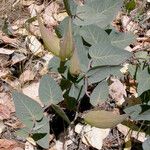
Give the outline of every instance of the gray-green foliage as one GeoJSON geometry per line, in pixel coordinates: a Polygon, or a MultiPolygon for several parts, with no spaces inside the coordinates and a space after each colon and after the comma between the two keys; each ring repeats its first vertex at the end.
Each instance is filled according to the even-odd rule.
{"type": "Polygon", "coordinates": [[[76,15],[78,16],[75,20],[75,24],[84,26],[85,25],[95,24],[101,27],[105,27],[109,24],[110,24],[116,14],[120,8],[121,4],[122,4],[122,0],[91,0],[87,0],[84,6],[78,6],[77,9],[76,15]]]}
{"type": "Polygon", "coordinates": [[[106,101],[108,96],[108,85],[106,81],[105,80],[101,82],[95,87],[95,88],[92,93],[90,97],[91,104],[94,106],[97,106],[95,105],[100,104],[106,101]]]}
{"type": "Polygon", "coordinates": [[[48,105],[53,104],[57,104],[63,100],[63,97],[61,89],[54,79],[51,77],[47,75],[46,75],[42,77],[39,88],[39,94],[40,100],[44,103],[42,104],[48,105]]]}
{"type": "MultiPolygon", "coordinates": [[[[56,34],[63,39],[53,36],[58,42],[64,39],[69,17],[73,20],[72,26],[69,27],[72,28],[73,42],[73,53],[71,58],[67,58],[62,62],[59,57],[61,55],[54,56],[49,62],[48,67],[50,71],[55,72],[61,76],[59,84],[49,75],[45,75],[40,79],[39,93],[39,97],[44,106],[43,107],[32,99],[21,93],[14,91],[13,96],[16,109],[16,115],[26,127],[19,131],[17,133],[25,138],[32,135],[32,137],[42,148],[48,149],[49,145],[50,120],[45,116],[44,112],[49,108],[55,111],[51,112],[51,113],[59,115],[63,120],[69,124],[71,121],[65,112],[66,109],[79,111],[76,104],[80,104],[81,99],[90,92],[90,103],[95,106],[107,100],[108,96],[108,90],[107,79],[111,76],[109,75],[121,76],[121,64],[130,59],[133,54],[123,49],[134,41],[134,36],[130,34],[119,33],[110,28],[110,24],[122,4],[122,0],[87,0],[83,6],[77,6],[72,0],[64,0],[66,9],[69,16],[64,19],[58,26],[56,29],[56,34]],[[89,87],[94,87],[93,92],[89,91],[89,87]],[[106,29],[110,29],[111,32],[108,34],[106,29]],[[70,68],[72,68],[72,72],[70,68]]],[[[85,121],[93,126],[102,127],[112,127],[121,122],[125,119],[127,115],[122,116],[118,115],[116,119],[114,115],[112,115],[113,119],[108,116],[109,112],[101,112],[100,114],[103,119],[96,122],[96,125],[86,116],[85,121]]],[[[48,42],[47,45],[50,46],[56,43],[48,43],[49,39],[44,39],[48,42]]],[[[43,23],[40,21],[40,25],[47,31],[43,23]]],[[[64,42],[71,41],[69,39],[64,42]]],[[[61,49],[58,44],[58,49],[61,49]]],[[[52,46],[48,49],[51,50],[52,46]]],[[[143,89],[144,91],[147,87],[143,89]]],[[[101,119],[99,115],[99,119],[101,119]]]]}

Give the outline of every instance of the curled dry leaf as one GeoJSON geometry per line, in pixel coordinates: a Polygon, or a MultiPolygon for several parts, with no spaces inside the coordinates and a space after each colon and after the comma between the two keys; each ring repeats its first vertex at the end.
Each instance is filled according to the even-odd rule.
{"type": "Polygon", "coordinates": [[[9,55],[13,54],[14,52],[14,50],[4,49],[6,48],[0,48],[0,54],[9,55]]]}
{"type": "Polygon", "coordinates": [[[43,45],[41,44],[35,36],[31,35],[29,35],[28,37],[27,35],[25,42],[26,40],[26,45],[28,46],[30,50],[33,54],[33,55],[38,56],[39,56],[43,53],[44,49],[43,45]]]}
{"type": "Polygon", "coordinates": [[[75,127],[75,132],[81,135],[82,142],[87,145],[90,146],[91,146],[97,149],[101,149],[103,144],[103,140],[109,135],[110,130],[109,128],[107,129],[102,129],[94,127],[92,127],[89,125],[83,126],[85,125],[77,124],[75,127]]]}
{"type": "Polygon", "coordinates": [[[54,26],[58,25],[58,24],[54,17],[55,14],[58,14],[59,6],[56,2],[51,2],[53,3],[49,3],[51,4],[47,6],[43,15],[44,22],[45,22],[48,27],[54,26]]]}
{"type": "Polygon", "coordinates": [[[31,70],[26,70],[20,75],[19,79],[22,84],[28,82],[28,81],[32,81],[34,78],[36,74],[36,72],[34,72],[31,70]]]}
{"type": "Polygon", "coordinates": [[[17,39],[13,38],[14,39],[7,37],[9,36],[3,35],[3,33],[4,32],[0,31],[0,38],[5,44],[9,44],[16,45],[19,41],[17,39]]]}
{"type": "Polygon", "coordinates": [[[120,81],[120,80],[112,78],[113,79],[111,79],[113,83],[109,86],[109,93],[112,98],[116,101],[117,105],[119,105],[119,106],[123,104],[125,101],[124,96],[127,96],[125,88],[126,90],[126,88],[120,81]]]}
{"type": "MultiPolygon", "coordinates": [[[[132,130],[131,134],[130,134],[132,138],[134,138],[142,142],[144,142],[147,138],[146,139],[146,134],[144,132],[140,132],[132,130]]],[[[128,132],[129,134],[130,128],[125,125],[121,124],[119,124],[118,123],[117,128],[124,136],[127,136],[128,132]]]]}
{"type": "Polygon", "coordinates": [[[26,59],[26,56],[24,54],[14,53],[14,54],[11,60],[12,60],[12,65],[13,65],[26,59]]]}

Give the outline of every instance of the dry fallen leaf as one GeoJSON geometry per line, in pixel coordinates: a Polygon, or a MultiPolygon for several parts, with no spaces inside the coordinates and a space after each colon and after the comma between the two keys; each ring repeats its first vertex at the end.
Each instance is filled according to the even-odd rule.
{"type": "Polygon", "coordinates": [[[11,113],[7,106],[6,106],[2,104],[0,104],[0,120],[9,119],[11,114],[11,113]]]}
{"type": "Polygon", "coordinates": [[[29,85],[22,88],[23,93],[36,101],[42,106],[43,106],[43,105],[39,98],[38,92],[39,86],[39,82],[35,83],[33,83],[29,85]]]}
{"type": "Polygon", "coordinates": [[[89,125],[83,126],[85,125],[78,124],[77,126],[76,124],[75,131],[76,133],[81,134],[82,142],[87,145],[90,146],[91,146],[97,149],[101,149],[103,144],[103,140],[109,135],[110,130],[109,128],[107,129],[102,129],[94,127],[92,127],[89,125]]]}
{"type": "Polygon", "coordinates": [[[15,109],[14,104],[11,98],[11,96],[6,93],[2,92],[4,93],[0,93],[0,104],[5,105],[8,109],[8,111],[9,109],[11,113],[15,112],[15,109]]]}
{"type": "MultiPolygon", "coordinates": [[[[147,138],[146,139],[146,134],[144,132],[132,131],[132,133],[130,134],[132,138],[134,138],[142,142],[144,142],[147,138]]],[[[127,136],[128,132],[129,134],[130,128],[122,124],[118,124],[117,127],[118,130],[125,136],[127,136]]]]}
{"type": "Polygon", "coordinates": [[[12,65],[13,65],[26,59],[26,56],[24,54],[14,53],[14,56],[12,58],[12,65]]]}
{"type": "Polygon", "coordinates": [[[6,48],[0,48],[0,54],[9,55],[13,54],[14,52],[14,50],[4,49],[6,48]]]}
{"type": "Polygon", "coordinates": [[[43,15],[43,19],[46,25],[49,27],[58,25],[57,21],[54,19],[54,14],[57,14],[58,12],[59,6],[56,2],[52,2],[51,4],[47,6],[43,15]]]}
{"type": "Polygon", "coordinates": [[[26,45],[28,46],[30,50],[33,54],[33,55],[38,56],[40,56],[44,50],[44,47],[43,46],[38,40],[35,36],[31,35],[29,36],[27,36],[25,42],[26,40],[26,45]]]}
{"type": "Polygon", "coordinates": [[[19,41],[15,38],[10,38],[7,36],[2,34],[4,33],[0,30],[0,39],[6,44],[8,44],[17,45],[17,44],[19,41]]]}
{"type": "Polygon", "coordinates": [[[6,127],[3,122],[4,121],[0,121],[0,134],[4,131],[6,127]]]}
{"type": "Polygon", "coordinates": [[[123,104],[125,100],[124,97],[125,96],[127,96],[125,88],[126,90],[126,87],[117,79],[112,79],[114,78],[111,79],[113,83],[109,86],[109,93],[112,98],[116,101],[117,105],[119,105],[119,106],[123,104]]]}
{"type": "Polygon", "coordinates": [[[22,143],[17,143],[17,142],[13,140],[1,139],[0,140],[0,150],[23,150],[24,146],[22,143]]]}
{"type": "Polygon", "coordinates": [[[26,70],[20,75],[19,79],[21,83],[22,84],[27,83],[25,82],[32,81],[33,80],[36,74],[36,72],[34,72],[31,70],[26,70]]]}

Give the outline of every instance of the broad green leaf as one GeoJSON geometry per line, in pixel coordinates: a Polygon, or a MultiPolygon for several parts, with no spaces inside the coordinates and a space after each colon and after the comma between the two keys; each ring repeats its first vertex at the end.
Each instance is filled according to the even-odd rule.
{"type": "Polygon", "coordinates": [[[137,91],[138,89],[138,94],[140,95],[145,91],[149,90],[150,88],[150,74],[148,73],[148,69],[146,68],[143,70],[138,70],[137,73],[136,78],[138,82],[138,87],[137,91]]]}
{"type": "Polygon", "coordinates": [[[124,111],[125,113],[131,116],[131,119],[136,120],[139,114],[141,113],[142,109],[140,105],[139,104],[129,107],[125,108],[124,111]]]}
{"type": "Polygon", "coordinates": [[[43,115],[42,107],[34,100],[27,96],[21,93],[14,91],[12,97],[13,95],[13,98],[15,106],[16,112],[16,116],[21,120],[23,124],[25,124],[27,128],[32,129],[33,125],[34,127],[35,122],[42,119],[43,115]]]}
{"type": "Polygon", "coordinates": [[[101,110],[99,111],[90,111],[86,114],[84,118],[85,122],[91,125],[92,126],[94,126],[100,128],[110,128],[114,127],[118,124],[125,120],[125,119],[129,116],[125,114],[121,115],[118,115],[112,112],[108,111],[101,110]]]}
{"type": "Polygon", "coordinates": [[[79,86],[81,85],[75,84],[73,83],[71,87],[69,92],[69,96],[75,98],[77,100],[79,100],[84,96],[85,92],[84,86],[79,86]]]}
{"type": "Polygon", "coordinates": [[[135,77],[136,73],[136,67],[138,66],[130,64],[129,63],[128,70],[129,72],[132,77],[135,77]]]}
{"type": "Polygon", "coordinates": [[[50,129],[49,120],[44,116],[42,120],[38,122],[36,122],[35,127],[33,129],[34,133],[33,134],[33,138],[36,142],[37,144],[46,149],[50,148],[49,147],[49,135],[50,129]]]}
{"type": "Polygon", "coordinates": [[[144,150],[149,150],[150,148],[150,137],[148,137],[143,143],[142,145],[143,149],[144,150]]]}
{"type": "Polygon", "coordinates": [[[51,71],[58,72],[58,69],[60,65],[60,59],[57,57],[55,56],[51,59],[50,60],[48,64],[48,69],[51,71]]]}
{"type": "Polygon", "coordinates": [[[115,47],[110,44],[104,43],[98,43],[100,44],[95,44],[91,47],[90,48],[89,53],[93,61],[92,64],[93,66],[97,66],[112,65],[118,65],[124,62],[129,58],[130,58],[132,53],[129,52],[125,50],[115,47]]]}
{"type": "Polygon", "coordinates": [[[39,91],[39,95],[40,99],[45,105],[56,104],[57,104],[63,100],[63,97],[61,89],[54,79],[51,77],[47,75],[44,75],[41,80],[40,82],[39,91]]]}
{"type": "Polygon", "coordinates": [[[95,67],[89,70],[86,74],[87,78],[88,76],[88,80],[89,84],[91,84],[99,82],[108,77],[111,75],[121,76],[122,75],[120,71],[120,69],[123,67],[119,66],[104,66],[100,67],[95,67]]]}
{"type": "Polygon", "coordinates": [[[138,115],[139,116],[135,119],[138,120],[145,120],[150,121],[150,109],[138,115]]]}
{"type": "Polygon", "coordinates": [[[109,92],[108,94],[108,85],[106,81],[105,80],[101,82],[95,87],[95,88],[92,93],[90,97],[90,102],[93,106],[97,106],[95,105],[100,104],[107,100],[109,92]]]}
{"type": "Polygon", "coordinates": [[[80,34],[84,39],[85,41],[92,45],[95,44],[99,43],[100,42],[104,43],[105,42],[110,42],[109,39],[108,34],[104,31],[106,30],[104,30],[99,27],[95,25],[90,25],[86,26],[83,26],[80,30],[80,34]]]}
{"type": "Polygon", "coordinates": [[[63,0],[65,7],[66,10],[69,16],[75,15],[77,7],[77,4],[73,1],[75,0],[63,0]]]}
{"type": "Polygon", "coordinates": [[[85,4],[83,6],[79,6],[78,5],[76,15],[79,16],[75,18],[75,23],[78,25],[85,25],[96,24],[102,28],[107,26],[111,22],[118,11],[122,4],[122,0],[86,0],[85,4]]]}
{"type": "Polygon", "coordinates": [[[141,99],[143,103],[149,104],[150,100],[150,89],[148,90],[143,92],[140,96],[141,99]]]}
{"type": "Polygon", "coordinates": [[[122,48],[123,49],[130,44],[135,40],[135,35],[134,35],[130,33],[124,33],[113,31],[112,31],[109,36],[110,40],[111,40],[111,44],[114,46],[119,47],[117,48],[122,48]]]}
{"type": "Polygon", "coordinates": [[[149,57],[148,52],[144,51],[140,51],[135,53],[135,57],[137,58],[140,63],[144,63],[149,61],[150,55],[149,57]]]}
{"type": "Polygon", "coordinates": [[[55,112],[60,116],[69,124],[70,124],[70,120],[69,119],[63,110],[57,105],[53,105],[55,104],[51,105],[55,112]]]}
{"type": "Polygon", "coordinates": [[[55,33],[49,32],[49,31],[44,25],[41,20],[40,16],[37,14],[37,18],[39,25],[40,30],[43,41],[47,49],[54,54],[54,55],[59,56],[60,48],[60,44],[59,46],[60,42],[60,39],[55,35],[53,34],[55,33]]]}

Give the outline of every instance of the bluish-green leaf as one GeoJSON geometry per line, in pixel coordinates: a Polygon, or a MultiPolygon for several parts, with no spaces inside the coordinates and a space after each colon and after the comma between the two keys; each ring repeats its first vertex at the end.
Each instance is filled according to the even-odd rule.
{"type": "Polygon", "coordinates": [[[50,129],[49,120],[44,116],[42,120],[38,122],[36,122],[34,129],[33,127],[34,134],[33,132],[33,137],[37,144],[46,149],[50,148],[49,147],[49,135],[50,129]]]}
{"type": "Polygon", "coordinates": [[[72,85],[69,92],[69,96],[75,98],[76,100],[80,99],[84,96],[85,92],[84,86],[83,85],[81,86],[77,84],[72,84],[72,85]]]}
{"type": "Polygon", "coordinates": [[[63,110],[64,109],[60,109],[62,108],[57,105],[52,105],[52,107],[58,115],[62,117],[68,124],[70,124],[70,120],[69,119],[63,110]]]}
{"type": "Polygon", "coordinates": [[[109,39],[108,34],[104,31],[106,30],[104,30],[99,27],[95,25],[86,25],[88,26],[83,26],[80,30],[80,34],[84,39],[85,41],[92,45],[95,44],[99,43],[99,42],[103,43],[106,42],[110,42],[109,39]]]}
{"type": "Polygon", "coordinates": [[[100,104],[106,101],[108,97],[108,85],[105,79],[104,81],[100,82],[95,88],[92,93],[90,97],[90,102],[93,106],[97,106],[95,105],[100,104]]]}
{"type": "Polygon", "coordinates": [[[75,18],[75,23],[78,25],[85,25],[96,24],[101,27],[105,27],[109,24],[110,24],[116,14],[121,7],[122,3],[122,0],[86,0],[85,4],[83,6],[79,6],[78,5],[76,15],[79,16],[75,18]]]}
{"type": "Polygon", "coordinates": [[[103,66],[101,67],[95,67],[89,70],[86,74],[87,78],[88,76],[88,80],[89,84],[91,84],[99,82],[108,77],[111,75],[119,76],[119,78],[122,74],[120,71],[120,69],[123,67],[119,66],[103,66]]]}
{"type": "Polygon", "coordinates": [[[148,70],[146,67],[144,70],[140,70],[140,68],[137,72],[136,78],[138,82],[138,94],[140,95],[145,91],[149,90],[150,88],[150,73],[149,75],[148,70]]]}
{"type": "Polygon", "coordinates": [[[34,126],[35,122],[42,119],[43,115],[42,107],[34,100],[27,96],[21,93],[17,92],[13,92],[13,98],[15,106],[16,111],[16,115],[22,122],[24,124],[30,129],[34,126]]]}
{"type": "Polygon", "coordinates": [[[150,137],[148,137],[143,143],[142,145],[143,149],[144,150],[149,150],[150,148],[150,137]]]}
{"type": "Polygon", "coordinates": [[[51,71],[58,72],[58,69],[60,65],[60,59],[58,57],[54,56],[49,62],[48,65],[48,69],[51,71]]]}
{"type": "Polygon", "coordinates": [[[48,75],[44,75],[41,80],[40,82],[39,91],[39,95],[40,99],[45,105],[56,104],[57,104],[63,100],[63,97],[61,89],[54,79],[48,75]]]}
{"type": "Polygon", "coordinates": [[[100,44],[95,44],[91,47],[90,48],[89,53],[93,61],[92,64],[93,66],[97,66],[112,65],[118,65],[124,62],[132,56],[132,53],[129,52],[125,50],[115,47],[110,44],[106,43],[98,43],[100,44]]]}
{"type": "Polygon", "coordinates": [[[112,45],[117,47],[120,48],[124,49],[125,47],[132,43],[135,39],[135,35],[130,33],[124,33],[120,32],[112,31],[109,36],[110,40],[112,45]]]}

